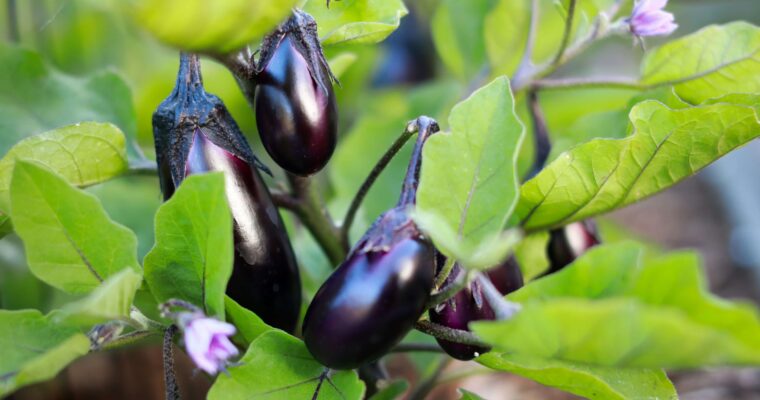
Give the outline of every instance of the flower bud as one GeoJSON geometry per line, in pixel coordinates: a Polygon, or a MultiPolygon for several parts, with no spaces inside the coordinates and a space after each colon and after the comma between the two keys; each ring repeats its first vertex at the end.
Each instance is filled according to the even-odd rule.
{"type": "Polygon", "coordinates": [[[316,22],[311,16],[300,10],[295,10],[291,18],[280,26],[276,31],[265,38],[261,48],[261,56],[256,67],[255,109],[257,125],[263,145],[274,161],[287,171],[299,175],[313,174],[325,166],[335,149],[337,138],[337,108],[332,86],[333,77],[322,51],[317,34],[316,22]]]}
{"type": "Polygon", "coordinates": [[[219,98],[205,92],[202,83],[198,56],[182,54],[179,75],[174,92],[159,106],[153,117],[156,150],[161,186],[165,199],[169,198],[185,177],[191,174],[219,171],[224,173],[226,195],[234,223],[234,268],[227,287],[227,294],[241,305],[257,314],[268,324],[290,332],[295,331],[300,310],[301,288],[297,264],[280,216],[256,167],[259,163],[238,127],[219,98]]]}
{"type": "Polygon", "coordinates": [[[638,37],[651,36],[665,36],[670,34],[677,29],[678,25],[674,21],[674,15],[663,10],[667,4],[668,0],[639,0],[634,6],[631,16],[627,20],[632,34],[638,37]]]}
{"type": "Polygon", "coordinates": [[[353,248],[346,259],[327,280],[317,292],[307,311],[304,323],[304,338],[307,348],[318,361],[331,368],[340,369],[351,369],[380,358],[404,337],[423,313],[432,288],[435,269],[435,253],[432,243],[420,232],[408,213],[408,208],[414,204],[422,146],[427,137],[439,129],[433,120],[422,117],[416,121],[419,126],[419,134],[406,177],[398,205],[382,215],[378,219],[353,248]]]}

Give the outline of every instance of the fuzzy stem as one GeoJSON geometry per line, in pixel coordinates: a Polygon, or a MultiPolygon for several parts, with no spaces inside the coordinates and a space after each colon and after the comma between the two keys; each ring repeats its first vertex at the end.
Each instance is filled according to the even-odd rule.
{"type": "Polygon", "coordinates": [[[559,49],[552,63],[553,66],[555,67],[559,66],[561,62],[567,48],[572,32],[573,21],[576,7],[576,0],[570,0],[569,3],[566,22],[561,44],[559,49]]]}
{"type": "Polygon", "coordinates": [[[456,263],[455,259],[449,257],[444,264],[440,271],[436,277],[435,284],[435,288],[439,289],[443,286],[454,267],[456,263]]]}
{"type": "Polygon", "coordinates": [[[341,228],[341,239],[345,246],[348,247],[349,235],[350,229],[353,223],[359,208],[369,191],[379,176],[385,169],[396,155],[411,137],[415,132],[407,128],[394,142],[378,161],[367,176],[354,197],[344,218],[341,228]]]}
{"type": "Polygon", "coordinates": [[[170,325],[165,331],[163,342],[163,360],[164,370],[165,392],[165,396],[166,400],[180,400],[180,392],[176,380],[176,376],[174,368],[173,347],[173,338],[177,331],[177,327],[174,325],[170,325]]]}
{"type": "Polygon", "coordinates": [[[409,122],[406,129],[408,131],[418,131],[418,137],[411,157],[409,163],[406,176],[404,180],[400,197],[396,207],[408,206],[415,204],[417,187],[419,182],[419,175],[421,164],[423,145],[427,138],[434,133],[438,132],[439,128],[437,122],[431,118],[425,116],[421,116],[414,120],[409,122]]]}
{"type": "Polygon", "coordinates": [[[427,303],[426,309],[430,309],[448,300],[456,295],[457,293],[466,288],[469,282],[469,273],[460,273],[454,281],[437,292],[433,293],[427,303]]]}
{"type": "Polygon", "coordinates": [[[439,324],[434,323],[428,320],[420,320],[415,325],[415,329],[422,332],[440,339],[448,341],[467,345],[488,348],[492,347],[488,343],[484,342],[475,335],[469,331],[449,328],[439,324]]]}

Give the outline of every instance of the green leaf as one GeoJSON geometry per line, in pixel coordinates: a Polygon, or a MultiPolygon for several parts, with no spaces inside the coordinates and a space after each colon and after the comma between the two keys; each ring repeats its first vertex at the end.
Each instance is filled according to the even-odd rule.
{"type": "Polygon", "coordinates": [[[708,26],[695,33],[668,43],[653,51],[648,53],[642,64],[642,83],[648,85],[674,85],[677,94],[692,104],[699,104],[708,99],[731,93],[754,93],[760,91],[760,28],[745,22],[735,22],[730,24],[708,26]]]}
{"type": "Polygon", "coordinates": [[[291,8],[296,5],[297,0],[262,1],[238,0],[217,1],[211,2],[200,0],[132,0],[131,5],[136,21],[160,40],[175,47],[187,50],[226,53],[237,50],[269,33],[290,14],[291,8]]]}
{"type": "Polygon", "coordinates": [[[523,274],[524,281],[527,282],[532,280],[540,275],[548,269],[550,265],[550,261],[548,258],[547,250],[549,239],[549,233],[546,231],[539,231],[526,236],[515,247],[515,256],[523,274]]]}
{"type": "Polygon", "coordinates": [[[562,271],[533,282],[507,297],[522,304],[523,310],[509,321],[476,323],[471,325],[474,331],[500,351],[535,357],[604,366],[659,368],[690,368],[708,365],[760,365],[760,319],[756,310],[750,306],[726,301],[713,296],[706,290],[699,268],[699,261],[696,255],[686,252],[654,257],[644,255],[643,246],[628,244],[597,246],[562,271]]]}
{"type": "Polygon", "coordinates": [[[458,0],[442,0],[438,6],[432,18],[431,25],[433,41],[440,56],[446,66],[461,80],[466,80],[474,76],[478,73],[486,59],[485,43],[483,38],[484,26],[484,18],[495,2],[494,0],[472,0],[465,2],[458,0]]]}
{"type": "Polygon", "coordinates": [[[12,311],[0,310],[0,345],[3,349],[3,355],[0,359],[0,396],[6,395],[21,387],[52,378],[70,362],[88,352],[90,345],[89,339],[74,328],[55,325],[38,311],[34,310],[12,311]]]}
{"type": "Polygon", "coordinates": [[[23,240],[30,269],[38,278],[51,285],[71,293],[82,293],[91,291],[109,277],[126,268],[140,271],[136,256],[136,238],[130,230],[112,221],[94,196],[77,189],[69,184],[61,177],[39,165],[19,160],[14,169],[11,184],[11,216],[17,233],[23,240]]]}
{"type": "Polygon", "coordinates": [[[9,216],[1,211],[0,212],[0,239],[4,237],[8,234],[12,232],[13,232],[13,226],[9,216]]]}
{"type": "Polygon", "coordinates": [[[478,254],[487,253],[490,245],[500,243],[503,228],[513,209],[518,197],[518,180],[516,170],[517,155],[524,135],[524,127],[514,113],[514,103],[507,77],[501,77],[478,90],[470,97],[453,108],[449,120],[451,133],[441,132],[430,137],[425,144],[417,200],[418,215],[430,215],[417,222],[427,222],[430,227],[446,226],[446,229],[429,229],[425,231],[447,256],[455,256],[463,265],[475,268],[488,266],[478,264],[478,254]],[[465,252],[459,252],[451,246],[455,244],[465,252]],[[454,231],[458,240],[451,241],[454,231]]]}
{"type": "Polygon", "coordinates": [[[253,312],[241,306],[231,298],[225,295],[224,300],[227,321],[236,326],[237,330],[234,340],[247,348],[253,341],[264,333],[274,329],[265,323],[253,312]]]}
{"type": "Polygon", "coordinates": [[[70,183],[77,186],[88,186],[102,182],[124,173],[128,168],[128,163],[124,136],[117,126],[107,123],[86,122],[60,128],[25,139],[14,145],[0,161],[0,208],[7,211],[10,204],[9,193],[12,174],[15,163],[20,159],[33,161],[54,171],[65,178],[70,183]]]}
{"type": "Polygon", "coordinates": [[[610,400],[653,399],[678,399],[676,391],[664,372],[660,370],[644,369],[631,369],[591,366],[591,365],[543,359],[511,354],[499,353],[492,351],[478,358],[477,362],[490,368],[523,376],[544,385],[554,387],[589,399],[610,400]]]}
{"type": "Polygon", "coordinates": [[[228,280],[232,272],[233,252],[232,220],[225,195],[225,184],[224,175],[220,173],[188,176],[184,181],[169,200],[160,207],[156,215],[156,245],[146,256],[144,262],[145,278],[152,292],[159,303],[174,298],[185,300],[203,308],[207,313],[224,318],[224,295],[228,280]]]}
{"type": "Polygon", "coordinates": [[[623,139],[598,139],[579,146],[561,156],[521,187],[521,197],[516,212],[524,227],[530,231],[563,225],[622,207],[659,192],[690,176],[727,153],[760,135],[760,121],[755,110],[744,105],[718,104],[675,110],[655,101],[646,101],[635,106],[630,113],[634,134],[623,139]]]}
{"type": "Polygon", "coordinates": [[[303,7],[305,11],[313,16],[318,24],[318,32],[323,45],[348,44],[369,44],[382,41],[399,26],[400,20],[408,11],[401,0],[348,0],[332,1],[328,10],[325,0],[309,0],[303,7]]]}
{"type": "Polygon", "coordinates": [[[380,390],[372,396],[369,400],[393,400],[400,399],[403,394],[409,387],[409,383],[405,380],[395,380],[385,387],[380,390]]]}
{"type": "Polygon", "coordinates": [[[129,314],[137,291],[140,287],[142,282],[142,274],[130,269],[125,269],[110,277],[86,297],[64,307],[56,316],[56,321],[64,321],[69,324],[74,324],[82,326],[92,326],[98,323],[114,320],[126,320],[129,314]]]}
{"type": "Polygon", "coordinates": [[[461,389],[458,389],[461,394],[460,400],[485,400],[485,399],[474,393],[464,389],[459,388],[461,389]]]}
{"type": "Polygon", "coordinates": [[[351,65],[358,59],[358,54],[351,52],[343,52],[333,57],[331,57],[328,61],[331,70],[333,74],[339,79],[351,65]]]}
{"type": "Polygon", "coordinates": [[[311,357],[303,342],[281,331],[272,331],[263,334],[256,339],[240,361],[240,366],[231,367],[228,374],[220,374],[208,394],[208,400],[224,399],[229,400],[248,399],[252,398],[338,400],[359,400],[363,398],[365,388],[354,371],[331,371],[321,365],[311,357]]]}
{"type": "Polygon", "coordinates": [[[136,137],[136,119],[129,88],[120,76],[112,72],[103,72],[84,78],[75,77],[63,74],[50,67],[37,53],[0,42],[0,133],[0,153],[4,153],[20,140],[28,136],[84,121],[110,122],[118,126],[131,140],[136,137]]]}

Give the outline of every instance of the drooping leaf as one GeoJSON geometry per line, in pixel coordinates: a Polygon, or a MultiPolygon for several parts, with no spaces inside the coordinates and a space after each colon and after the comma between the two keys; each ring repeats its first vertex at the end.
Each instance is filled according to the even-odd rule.
{"type": "Polygon", "coordinates": [[[226,317],[227,321],[236,326],[237,330],[234,340],[246,348],[257,338],[266,332],[275,329],[266,324],[255,314],[251,311],[241,306],[227,295],[224,299],[226,317]]]}
{"type": "MultiPolygon", "coordinates": [[[[441,132],[430,137],[425,144],[417,200],[417,213],[424,216],[419,222],[432,228],[444,225],[448,229],[427,229],[426,232],[446,255],[455,256],[463,265],[474,268],[491,266],[479,264],[477,255],[491,252],[483,244],[498,245],[505,224],[513,209],[518,197],[518,180],[516,170],[517,154],[524,135],[524,127],[514,113],[514,104],[507,77],[501,77],[477,91],[470,97],[453,108],[449,120],[451,132],[441,132]],[[451,240],[452,233],[456,233],[457,240],[451,240]]],[[[502,246],[502,258],[510,247],[502,246]]]]}
{"type": "Polygon", "coordinates": [[[477,362],[492,369],[517,374],[545,385],[553,387],[590,399],[608,400],[657,399],[669,400],[678,398],[675,389],[664,372],[660,370],[604,367],[523,356],[492,351],[478,358],[477,362]]]}
{"type": "Polygon", "coordinates": [[[745,22],[734,22],[729,24],[708,26],[695,33],[668,43],[649,53],[643,62],[641,83],[648,85],[665,85],[672,84],[680,97],[693,104],[699,104],[708,99],[731,93],[754,93],[760,91],[760,28],[745,22]]]}
{"type": "Polygon", "coordinates": [[[188,50],[216,52],[222,54],[239,49],[250,43],[262,38],[288,17],[292,7],[296,5],[297,0],[262,1],[234,0],[209,2],[200,0],[132,0],[131,5],[136,21],[160,40],[175,47],[188,50]]]}
{"type": "Polygon", "coordinates": [[[0,396],[4,396],[21,387],[48,379],[53,377],[69,363],[88,352],[90,345],[89,339],[72,327],[55,325],[38,311],[34,310],[10,311],[0,309],[0,345],[3,349],[3,355],[0,359],[0,396]]]}
{"type": "Polygon", "coordinates": [[[401,19],[408,11],[401,0],[348,0],[332,1],[328,9],[324,0],[309,0],[304,6],[304,11],[312,15],[318,23],[318,32],[323,45],[348,44],[369,44],[382,41],[398,27],[401,19]]]}
{"type": "Polygon", "coordinates": [[[0,133],[0,153],[4,153],[20,140],[28,136],[84,121],[110,122],[116,125],[132,140],[136,137],[136,121],[129,88],[120,76],[112,72],[104,72],[83,78],[66,75],[51,68],[36,52],[0,42],[0,133]]]}
{"type": "Polygon", "coordinates": [[[699,260],[693,253],[675,253],[657,257],[645,256],[643,246],[629,244],[598,246],[558,273],[530,283],[507,297],[522,304],[524,308],[512,320],[497,322],[478,322],[471,326],[477,334],[500,351],[519,355],[604,366],[652,368],[689,368],[707,365],[760,365],[760,318],[756,310],[748,305],[728,302],[708,294],[699,270],[699,260]]]}
{"type": "Polygon", "coordinates": [[[695,173],[720,157],[760,135],[760,121],[755,110],[748,106],[722,103],[675,110],[655,101],[646,101],[635,106],[630,113],[634,134],[623,139],[598,139],[576,147],[558,158],[522,187],[520,200],[516,212],[526,230],[536,230],[563,225],[622,207],[659,192],[695,173]]]}
{"type": "Polygon", "coordinates": [[[24,139],[12,147],[0,161],[0,208],[7,211],[10,204],[9,193],[12,173],[16,161],[20,159],[33,161],[54,171],[65,178],[70,183],[77,186],[88,186],[105,181],[121,174],[127,170],[128,164],[124,135],[116,126],[109,123],[86,122],[67,126],[24,139]]]}
{"type": "Polygon", "coordinates": [[[160,303],[172,298],[182,299],[205,309],[206,313],[225,318],[224,295],[228,280],[232,272],[233,252],[232,220],[225,195],[224,176],[220,173],[188,176],[184,181],[169,200],[160,207],[156,215],[156,245],[146,256],[144,262],[145,278],[153,294],[160,303]]]}
{"type": "Polygon", "coordinates": [[[107,279],[85,298],[69,304],[56,314],[56,320],[64,321],[68,324],[74,324],[82,326],[92,326],[98,323],[114,320],[123,320],[128,317],[137,291],[142,283],[142,274],[130,269],[124,269],[107,279]]]}
{"type": "Polygon", "coordinates": [[[484,18],[495,2],[494,0],[473,0],[465,2],[454,0],[444,0],[439,3],[431,20],[432,37],[438,53],[446,66],[459,78],[465,81],[475,76],[482,67],[486,57],[484,38],[484,18]]]}
{"type": "Polygon", "coordinates": [[[231,367],[228,375],[220,375],[208,393],[208,400],[240,400],[252,398],[338,400],[359,400],[363,398],[365,388],[354,371],[331,371],[321,365],[311,357],[303,342],[281,331],[271,331],[263,334],[256,339],[241,360],[239,366],[231,367]]]}
{"type": "Polygon", "coordinates": [[[51,285],[71,293],[82,293],[92,291],[106,279],[124,269],[140,270],[136,257],[136,238],[131,231],[111,220],[95,197],[72,186],[61,177],[41,166],[24,161],[18,161],[14,169],[11,184],[11,216],[17,233],[23,240],[30,269],[38,278],[51,285]]]}

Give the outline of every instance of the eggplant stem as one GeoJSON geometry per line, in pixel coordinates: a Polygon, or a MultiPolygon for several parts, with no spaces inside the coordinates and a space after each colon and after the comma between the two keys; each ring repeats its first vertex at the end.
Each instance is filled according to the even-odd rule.
{"type": "Polygon", "coordinates": [[[469,280],[469,271],[458,275],[455,281],[444,287],[443,287],[438,291],[432,294],[426,306],[426,309],[430,309],[448,300],[454,296],[460,291],[467,287],[469,280]]]}
{"type": "Polygon", "coordinates": [[[179,400],[181,396],[176,380],[176,376],[174,368],[173,345],[173,338],[177,331],[176,325],[170,325],[165,331],[163,341],[163,362],[164,370],[165,392],[165,400],[179,400]]]}
{"type": "Polygon", "coordinates": [[[483,341],[469,331],[449,328],[439,324],[434,323],[428,320],[420,320],[415,324],[415,328],[419,331],[443,340],[477,347],[490,348],[491,345],[483,341]]]}

